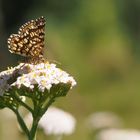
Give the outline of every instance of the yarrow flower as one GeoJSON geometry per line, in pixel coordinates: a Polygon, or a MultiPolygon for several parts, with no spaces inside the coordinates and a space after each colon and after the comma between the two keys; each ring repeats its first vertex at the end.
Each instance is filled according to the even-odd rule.
{"type": "Polygon", "coordinates": [[[29,90],[34,90],[35,87],[37,87],[40,92],[45,92],[43,91],[48,90],[49,91],[52,86],[61,83],[66,84],[70,84],[70,86],[71,88],[76,85],[76,81],[67,73],[58,68],[57,69],[55,64],[45,63],[41,63],[36,65],[30,64],[26,64],[22,63],[17,66],[6,71],[0,73],[0,95],[2,96],[4,92],[9,90],[11,88],[15,87],[19,89],[22,87],[25,87],[31,89],[29,90]]]}
{"type": "Polygon", "coordinates": [[[140,132],[139,130],[131,129],[106,129],[108,130],[104,130],[99,133],[96,138],[96,140],[140,140],[140,132]]]}
{"type": "Polygon", "coordinates": [[[93,130],[100,130],[108,128],[117,128],[122,127],[123,123],[122,124],[122,119],[116,114],[112,112],[96,112],[92,114],[88,117],[87,122],[88,127],[93,130]]]}
{"type": "MultiPolygon", "coordinates": [[[[76,85],[76,82],[73,77],[68,74],[68,73],[64,71],[59,68],[57,68],[55,64],[51,64],[48,62],[41,62],[43,63],[34,64],[26,63],[22,63],[15,67],[9,69],[0,73],[0,107],[1,109],[7,107],[13,111],[16,114],[18,122],[20,126],[20,127],[31,140],[35,137],[36,130],[40,119],[45,113],[50,105],[59,97],[65,96],[72,87],[76,85]],[[19,106],[23,107],[30,112],[33,120],[32,121],[31,128],[28,128],[26,124],[22,118],[21,114],[19,111],[19,106]],[[30,99],[31,103],[26,103],[26,97],[30,99]]],[[[52,125],[53,129],[53,133],[59,133],[61,130],[61,133],[72,133],[75,124],[71,120],[74,119],[67,114],[67,119],[65,118],[64,124],[65,130],[59,129],[52,125]],[[66,127],[66,125],[68,125],[71,127],[66,127]]],[[[46,134],[47,132],[52,133],[52,128],[43,126],[43,123],[46,123],[44,119],[40,122],[40,126],[45,129],[44,130],[46,134]]],[[[57,118],[59,113],[60,112],[62,112],[59,114],[66,114],[63,111],[58,111],[57,118]]],[[[60,122],[60,120],[57,121],[60,122]]]]}

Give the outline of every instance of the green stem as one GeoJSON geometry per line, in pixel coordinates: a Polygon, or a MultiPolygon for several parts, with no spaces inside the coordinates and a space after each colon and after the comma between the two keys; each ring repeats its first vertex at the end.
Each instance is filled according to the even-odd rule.
{"type": "Polygon", "coordinates": [[[41,115],[43,115],[47,110],[50,105],[55,101],[55,97],[51,97],[47,103],[46,102],[43,108],[42,107],[41,115]]]}
{"type": "Polygon", "coordinates": [[[17,93],[12,93],[11,96],[21,105],[25,107],[28,111],[33,112],[32,108],[30,107],[21,100],[16,94],[17,93]]]}
{"type": "Polygon", "coordinates": [[[36,133],[38,125],[38,123],[41,117],[40,116],[40,112],[41,108],[40,105],[38,101],[35,101],[37,100],[33,98],[32,101],[34,106],[33,110],[34,111],[30,113],[32,113],[33,122],[32,123],[32,127],[30,131],[30,135],[29,140],[36,140],[36,133]]]}
{"type": "Polygon", "coordinates": [[[26,104],[22,101],[21,102],[21,98],[20,100],[16,95],[15,98],[18,102],[20,102],[21,105],[25,107],[28,111],[33,112],[32,108],[31,108],[26,104]]]}
{"type": "Polygon", "coordinates": [[[18,111],[18,110],[11,108],[9,108],[13,110],[17,117],[18,122],[20,126],[27,136],[29,137],[30,135],[29,131],[26,125],[19,112],[18,111]]]}
{"type": "Polygon", "coordinates": [[[39,120],[34,118],[33,117],[33,122],[32,127],[30,131],[30,135],[29,140],[36,140],[36,132],[39,120]]]}

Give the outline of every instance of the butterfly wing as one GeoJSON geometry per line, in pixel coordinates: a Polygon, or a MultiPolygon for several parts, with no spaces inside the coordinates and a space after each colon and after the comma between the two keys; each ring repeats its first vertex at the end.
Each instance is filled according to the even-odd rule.
{"type": "Polygon", "coordinates": [[[13,53],[21,55],[27,57],[42,57],[43,55],[44,42],[45,30],[45,21],[44,17],[41,17],[35,20],[32,20],[26,23],[19,28],[18,34],[12,34],[8,39],[8,47],[10,52],[13,53]]]}

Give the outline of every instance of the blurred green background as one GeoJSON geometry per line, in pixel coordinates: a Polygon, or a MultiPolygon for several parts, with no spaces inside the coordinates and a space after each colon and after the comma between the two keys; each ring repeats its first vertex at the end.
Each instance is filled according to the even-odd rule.
{"type": "MultiPolygon", "coordinates": [[[[54,105],[63,109],[73,114],[77,120],[76,132],[70,136],[64,136],[63,140],[89,140],[89,133],[85,125],[85,120],[91,113],[99,111],[111,111],[117,113],[124,121],[125,127],[130,128],[140,128],[140,51],[140,1],[136,0],[77,0],[26,0],[22,1],[18,0],[0,0],[0,67],[1,71],[4,70],[9,66],[13,66],[17,65],[21,57],[8,53],[7,43],[7,39],[11,33],[16,33],[21,25],[29,20],[38,18],[43,15],[46,19],[46,29],[45,42],[46,46],[44,54],[47,59],[51,62],[56,62],[58,66],[73,75],[77,82],[77,86],[69,92],[67,96],[56,101],[54,105]]],[[[25,139],[23,135],[19,134],[15,121],[12,121],[6,117],[1,110],[0,121],[0,140],[5,140],[10,138],[12,140],[21,139],[25,139]]],[[[45,140],[45,136],[40,132],[37,136],[45,140]]]]}

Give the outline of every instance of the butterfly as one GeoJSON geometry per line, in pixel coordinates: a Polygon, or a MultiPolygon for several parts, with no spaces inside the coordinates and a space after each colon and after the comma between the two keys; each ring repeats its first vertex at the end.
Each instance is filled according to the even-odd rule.
{"type": "Polygon", "coordinates": [[[27,58],[27,60],[31,60],[30,61],[34,60],[38,61],[39,60],[43,60],[43,50],[44,46],[45,28],[45,19],[42,15],[40,18],[33,20],[30,21],[22,25],[19,29],[17,34],[12,34],[8,39],[7,44],[8,42],[8,47],[10,52],[16,54],[23,56],[27,58]]]}

